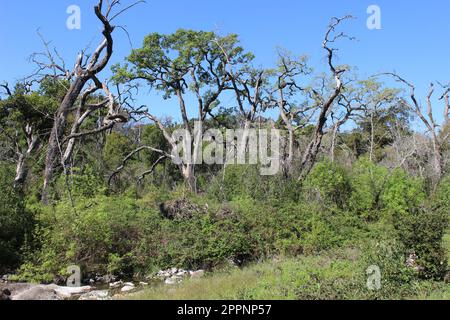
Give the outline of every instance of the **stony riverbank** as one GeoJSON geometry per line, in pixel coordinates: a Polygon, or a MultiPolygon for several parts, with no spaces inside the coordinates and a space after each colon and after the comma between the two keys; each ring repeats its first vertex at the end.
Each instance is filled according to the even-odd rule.
{"type": "Polygon", "coordinates": [[[55,284],[41,284],[17,283],[9,281],[7,276],[1,277],[0,288],[0,299],[3,300],[109,300],[118,299],[129,293],[133,293],[146,288],[152,285],[175,285],[180,283],[187,279],[194,279],[203,277],[206,271],[200,270],[194,271],[175,268],[165,270],[161,270],[155,274],[146,276],[144,281],[132,281],[126,282],[121,280],[115,281],[116,277],[106,276],[98,277],[97,280],[90,279],[90,285],[78,287],[68,287],[55,284]]]}

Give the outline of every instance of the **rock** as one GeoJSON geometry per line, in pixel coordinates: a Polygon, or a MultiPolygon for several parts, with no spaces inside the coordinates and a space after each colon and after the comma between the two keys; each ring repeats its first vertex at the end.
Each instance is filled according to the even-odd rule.
{"type": "Polygon", "coordinates": [[[0,293],[0,301],[12,300],[11,299],[11,291],[8,289],[7,288],[3,289],[0,293]]]}
{"type": "Polygon", "coordinates": [[[100,300],[112,300],[108,290],[95,290],[97,291],[92,291],[84,294],[80,296],[79,300],[102,301],[100,300]]]}
{"type": "Polygon", "coordinates": [[[112,275],[106,275],[102,276],[97,276],[95,280],[96,280],[96,283],[107,284],[111,283],[116,281],[116,277],[112,275]]]}
{"type": "Polygon", "coordinates": [[[109,287],[113,289],[118,288],[122,286],[123,286],[123,281],[117,281],[119,282],[114,282],[109,284],[109,287]]]}
{"type": "Polygon", "coordinates": [[[25,290],[12,297],[13,300],[45,300],[49,301],[54,300],[62,300],[62,298],[56,294],[55,290],[56,285],[36,285],[32,286],[25,290]]]}
{"type": "Polygon", "coordinates": [[[170,285],[178,284],[179,283],[182,281],[182,278],[178,276],[173,276],[169,278],[168,277],[165,281],[165,284],[170,285]]]}
{"type": "Polygon", "coordinates": [[[125,284],[125,285],[121,290],[122,293],[129,292],[135,289],[135,288],[134,284],[133,284],[127,283],[129,284],[125,284]]]}
{"type": "Polygon", "coordinates": [[[12,300],[63,300],[72,298],[74,296],[81,295],[88,292],[92,290],[92,287],[88,286],[82,287],[63,287],[52,284],[50,285],[26,285],[16,294],[12,296],[12,300]]]}
{"type": "Polygon", "coordinates": [[[178,271],[180,272],[176,273],[176,277],[177,276],[183,277],[187,275],[187,272],[183,270],[184,271],[178,271]]]}
{"type": "Polygon", "coordinates": [[[5,274],[7,275],[4,275],[1,277],[1,281],[4,282],[8,282],[8,281],[11,276],[12,275],[5,274]]]}
{"type": "Polygon", "coordinates": [[[82,294],[90,292],[94,288],[90,286],[78,287],[65,287],[55,286],[54,290],[56,294],[64,299],[68,299],[76,295],[82,295],[82,294]]]}
{"type": "Polygon", "coordinates": [[[134,287],[135,286],[134,283],[130,282],[127,282],[122,285],[126,286],[130,286],[134,287]]]}
{"type": "Polygon", "coordinates": [[[205,273],[205,271],[203,270],[197,270],[199,271],[194,271],[190,273],[191,280],[192,279],[198,279],[204,277],[205,273]]]}
{"type": "Polygon", "coordinates": [[[141,286],[148,286],[149,284],[150,283],[144,282],[141,281],[139,284],[141,286]]]}

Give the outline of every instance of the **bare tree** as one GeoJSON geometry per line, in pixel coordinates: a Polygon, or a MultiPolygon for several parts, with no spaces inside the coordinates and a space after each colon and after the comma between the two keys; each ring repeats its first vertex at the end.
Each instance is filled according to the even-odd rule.
{"type": "Polygon", "coordinates": [[[275,83],[274,88],[270,95],[271,105],[275,106],[279,111],[280,117],[283,122],[284,128],[288,131],[287,146],[287,153],[284,162],[285,173],[290,174],[292,170],[293,161],[295,156],[295,148],[296,140],[295,135],[298,130],[303,128],[309,123],[317,107],[315,104],[308,104],[307,98],[302,104],[295,100],[299,94],[309,94],[308,89],[300,86],[298,77],[311,74],[311,69],[307,66],[305,57],[293,58],[289,53],[284,50],[278,50],[278,58],[277,69],[273,71],[275,78],[275,83]]]}
{"type": "MultiPolygon", "coordinates": [[[[405,99],[401,99],[400,102],[411,111],[417,115],[417,116],[425,126],[429,135],[430,135],[432,145],[434,161],[433,168],[434,166],[434,172],[436,179],[436,183],[442,178],[443,172],[443,164],[442,143],[439,137],[439,131],[440,125],[438,125],[433,114],[432,98],[435,92],[435,88],[434,83],[431,83],[426,98],[425,96],[426,106],[426,111],[423,111],[423,107],[416,98],[415,89],[414,85],[395,73],[385,73],[385,74],[393,77],[398,82],[405,84],[409,89],[409,102],[405,99]]],[[[444,93],[440,99],[445,101],[444,110],[444,122],[448,122],[448,89],[444,93]]]]}
{"type": "Polygon", "coordinates": [[[120,3],[118,0],[109,1],[105,7],[103,0],[99,0],[94,9],[95,14],[103,26],[102,34],[104,38],[100,44],[90,56],[86,56],[83,52],[79,54],[72,71],[67,71],[64,65],[58,64],[49,49],[46,55],[51,63],[43,63],[36,60],[40,70],[49,69],[54,70],[53,77],[63,77],[69,81],[69,86],[65,95],[56,112],[53,127],[51,131],[46,154],[44,176],[44,182],[42,192],[42,199],[43,203],[48,203],[49,193],[49,187],[54,175],[54,172],[59,158],[61,158],[61,162],[64,166],[72,154],[75,139],[87,134],[78,132],[83,122],[94,110],[107,105],[109,109],[108,116],[105,120],[104,126],[88,134],[98,133],[111,128],[113,124],[125,120],[121,117],[119,117],[115,109],[114,98],[105,84],[101,84],[97,76],[107,65],[113,53],[113,41],[112,34],[115,28],[110,22],[118,15],[124,11],[123,10],[111,17],[113,8],[120,3]],[[64,133],[66,130],[68,115],[73,111],[73,107],[85,87],[90,82],[94,82],[93,87],[89,88],[82,95],[80,105],[76,110],[76,119],[69,137],[64,138],[64,133]],[[108,100],[97,105],[86,105],[89,95],[100,89],[104,90],[108,100]],[[68,144],[64,153],[61,145],[63,142],[68,144]]]}
{"type": "Polygon", "coordinates": [[[338,50],[330,46],[341,38],[345,38],[352,39],[352,38],[343,33],[336,34],[336,28],[345,20],[351,19],[353,16],[346,16],[342,18],[333,18],[331,23],[327,30],[323,44],[323,48],[327,53],[327,58],[328,66],[334,79],[335,86],[330,96],[327,99],[317,93],[316,96],[320,103],[319,115],[315,125],[315,128],[312,141],[309,144],[303,156],[301,164],[301,172],[299,180],[301,180],[308,175],[314,165],[317,155],[319,152],[325,132],[324,129],[327,123],[330,111],[333,106],[336,102],[338,98],[342,93],[344,86],[342,79],[342,75],[347,71],[347,67],[337,67],[334,63],[334,53],[338,50]]]}

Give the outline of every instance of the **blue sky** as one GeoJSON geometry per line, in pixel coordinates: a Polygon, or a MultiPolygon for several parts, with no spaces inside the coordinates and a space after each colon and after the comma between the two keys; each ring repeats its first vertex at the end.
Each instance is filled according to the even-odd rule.
{"type": "MultiPolygon", "coordinates": [[[[305,54],[311,57],[311,64],[321,71],[325,62],[321,43],[325,29],[331,17],[351,14],[359,18],[344,25],[343,31],[358,38],[358,42],[342,42],[338,62],[357,66],[362,77],[385,71],[395,71],[415,83],[420,97],[425,95],[430,81],[450,82],[450,66],[449,22],[450,2],[445,0],[412,1],[402,0],[343,0],[339,1],[321,0],[307,1],[281,0],[217,1],[197,0],[187,1],[147,0],[147,4],[142,4],[132,9],[116,20],[116,24],[124,26],[129,33],[134,47],[138,47],[146,34],[153,32],[170,33],[179,28],[214,30],[222,34],[238,33],[245,49],[255,53],[257,63],[270,68],[275,61],[275,47],[282,46],[297,54],[305,54]],[[382,11],[382,30],[370,30],[366,28],[367,6],[377,4],[382,11]]],[[[32,72],[32,66],[28,64],[27,57],[33,52],[42,50],[42,45],[36,32],[37,28],[59,50],[68,64],[72,64],[78,51],[89,43],[95,47],[100,39],[100,26],[93,13],[93,6],[97,0],[42,0],[38,1],[20,0],[2,0],[0,11],[0,80],[12,82],[32,72]],[[67,7],[74,4],[81,7],[81,30],[70,30],[66,29],[67,7]]],[[[115,50],[112,63],[121,61],[132,49],[124,32],[118,29],[115,32],[115,50]]],[[[169,107],[153,97],[149,97],[149,103],[155,103],[156,114],[173,114],[169,107]]],[[[435,104],[436,114],[441,117],[442,106],[435,104]]]]}

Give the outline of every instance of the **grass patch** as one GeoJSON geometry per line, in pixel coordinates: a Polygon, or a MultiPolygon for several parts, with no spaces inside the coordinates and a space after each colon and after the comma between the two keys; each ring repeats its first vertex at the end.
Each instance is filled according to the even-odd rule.
{"type": "Polygon", "coordinates": [[[139,300],[222,300],[220,299],[232,300],[240,298],[240,292],[244,292],[247,288],[255,286],[258,281],[258,274],[254,268],[246,268],[248,269],[238,270],[222,271],[208,275],[204,279],[199,279],[186,281],[179,285],[172,286],[162,285],[151,288],[126,297],[126,299],[139,300]]]}
{"type": "Polygon", "coordinates": [[[339,300],[394,299],[445,300],[450,299],[450,285],[439,282],[412,280],[407,280],[404,274],[399,273],[397,266],[384,265],[382,269],[383,277],[381,291],[369,291],[366,285],[367,277],[365,273],[368,257],[373,260],[373,256],[360,248],[334,250],[311,256],[303,256],[296,258],[280,258],[248,266],[242,269],[231,269],[221,270],[208,274],[205,278],[186,281],[178,285],[173,286],[161,285],[124,297],[124,299],[137,300],[287,300],[339,300]]]}
{"type": "Polygon", "coordinates": [[[448,263],[449,267],[450,265],[450,230],[444,235],[443,240],[444,247],[447,253],[448,263]]]}

